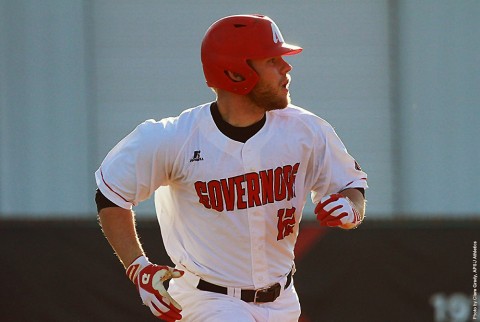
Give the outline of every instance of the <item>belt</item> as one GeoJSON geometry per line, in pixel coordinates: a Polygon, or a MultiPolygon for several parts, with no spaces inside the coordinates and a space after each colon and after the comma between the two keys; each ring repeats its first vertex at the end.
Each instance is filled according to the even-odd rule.
{"type": "MultiPolygon", "coordinates": [[[[254,290],[241,290],[241,299],[246,302],[263,303],[272,302],[276,300],[280,294],[281,290],[281,286],[279,282],[269,286],[270,287],[254,290]]],[[[204,280],[200,279],[196,289],[212,292],[228,295],[228,288],[210,283],[204,280]]],[[[291,270],[287,277],[287,280],[284,289],[286,289],[290,285],[292,278],[292,272],[291,270]]]]}

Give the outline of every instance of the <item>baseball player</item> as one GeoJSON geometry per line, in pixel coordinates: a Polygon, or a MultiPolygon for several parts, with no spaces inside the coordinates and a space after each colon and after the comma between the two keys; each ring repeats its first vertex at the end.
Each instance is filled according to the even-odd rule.
{"type": "Polygon", "coordinates": [[[315,212],[321,225],[349,229],[357,227],[364,219],[366,175],[348,153],[332,127],[324,120],[310,112],[290,103],[289,89],[291,65],[284,60],[284,56],[299,54],[303,48],[286,43],[276,24],[266,15],[237,15],[223,18],[212,24],[205,34],[201,49],[201,58],[207,85],[216,92],[216,100],[184,111],[177,117],[165,118],[159,121],[149,120],[141,124],[110,151],[95,174],[98,187],[96,200],[103,232],[126,269],[127,276],[135,285],[143,302],[155,316],[166,321],[234,322],[267,321],[299,321],[300,306],[293,282],[294,267],[294,249],[304,206],[308,193],[316,205],[315,212]],[[132,207],[148,198],[155,193],[155,205],[164,246],[175,267],[154,264],[149,261],[137,237],[132,207]],[[169,280],[168,292],[162,283],[169,280]]]}

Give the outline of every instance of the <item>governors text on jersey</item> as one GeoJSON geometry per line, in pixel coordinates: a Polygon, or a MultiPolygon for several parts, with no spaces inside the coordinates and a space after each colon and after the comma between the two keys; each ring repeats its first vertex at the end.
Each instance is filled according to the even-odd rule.
{"type": "Polygon", "coordinates": [[[199,198],[199,202],[209,209],[213,209],[220,212],[225,211],[232,211],[235,209],[244,209],[263,205],[286,199],[289,200],[295,197],[295,179],[300,163],[293,165],[287,165],[273,169],[264,170],[257,172],[251,172],[228,178],[208,181],[209,182],[200,181],[194,182],[195,189],[199,198]]]}

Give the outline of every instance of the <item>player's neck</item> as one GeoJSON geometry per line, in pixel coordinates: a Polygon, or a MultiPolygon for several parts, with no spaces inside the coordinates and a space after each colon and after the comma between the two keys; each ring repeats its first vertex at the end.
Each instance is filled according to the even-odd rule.
{"type": "Polygon", "coordinates": [[[231,94],[232,95],[227,94],[225,95],[218,95],[217,100],[218,109],[223,120],[233,126],[240,127],[246,127],[251,125],[261,120],[265,115],[265,109],[259,107],[251,102],[246,96],[231,94]]]}

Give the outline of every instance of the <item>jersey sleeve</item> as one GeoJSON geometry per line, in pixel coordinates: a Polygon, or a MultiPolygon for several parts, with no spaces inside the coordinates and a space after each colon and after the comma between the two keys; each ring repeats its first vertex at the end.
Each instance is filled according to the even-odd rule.
{"type": "Polygon", "coordinates": [[[166,129],[168,121],[164,120],[157,122],[149,120],[140,125],[122,140],[107,154],[100,167],[95,173],[96,183],[101,192],[110,200],[122,208],[129,209],[141,202],[149,198],[158,187],[165,184],[168,180],[169,171],[168,148],[168,132],[166,129]]]}
{"type": "Polygon", "coordinates": [[[361,168],[354,158],[350,155],[342,142],[331,125],[325,122],[322,127],[322,133],[313,155],[313,159],[315,178],[312,190],[312,200],[314,204],[317,204],[323,196],[333,193],[336,193],[349,188],[360,188],[367,189],[367,174],[361,168]]]}

